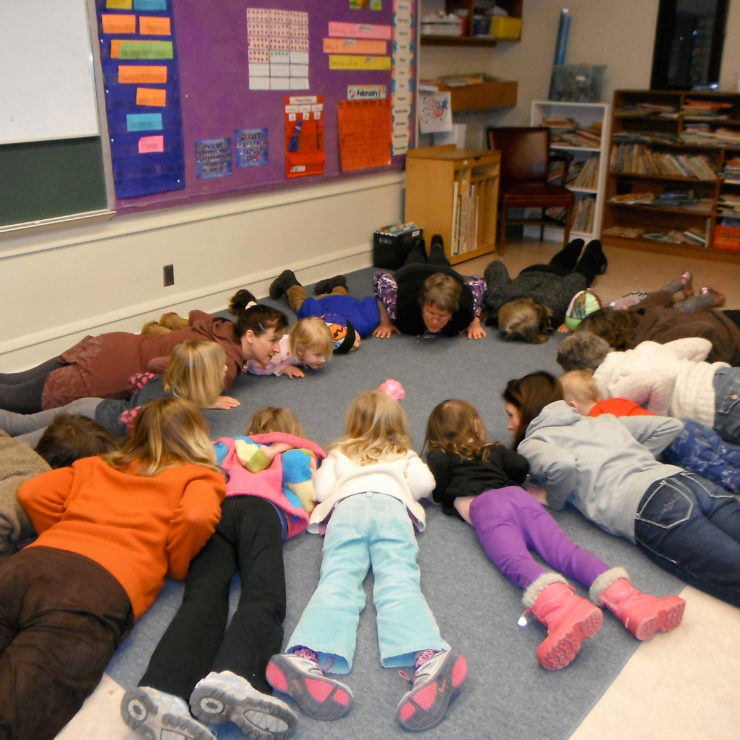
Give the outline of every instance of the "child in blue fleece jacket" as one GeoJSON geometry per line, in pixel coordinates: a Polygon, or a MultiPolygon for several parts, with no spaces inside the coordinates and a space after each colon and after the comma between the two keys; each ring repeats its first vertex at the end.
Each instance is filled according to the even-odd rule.
{"type": "Polygon", "coordinates": [[[207,723],[234,722],[248,737],[281,738],[295,726],[296,716],[286,703],[273,697],[264,673],[270,656],[281,649],[286,598],[282,545],[285,540],[305,530],[316,500],[311,477],[325,454],[321,447],[307,439],[299,420],[286,408],[266,407],[255,413],[246,435],[216,440],[216,458],[228,477],[221,519],[213,536],[191,564],[181,606],[154,653],[138,687],[127,692],[120,707],[125,723],[144,737],[167,730],[203,740],[216,737],[189,713],[187,700],[194,716],[207,723]],[[238,607],[226,629],[230,581],[237,571],[241,577],[241,592],[238,607]]]}

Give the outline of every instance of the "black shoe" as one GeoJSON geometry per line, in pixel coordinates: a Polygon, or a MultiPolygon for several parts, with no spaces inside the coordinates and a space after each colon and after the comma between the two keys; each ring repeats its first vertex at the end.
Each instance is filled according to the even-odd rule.
{"type": "Polygon", "coordinates": [[[314,287],[314,294],[317,295],[330,294],[335,287],[347,287],[346,277],[343,275],[336,275],[336,276],[318,281],[314,287]]]}
{"type": "Polygon", "coordinates": [[[429,255],[430,261],[434,261],[435,256],[444,258],[445,256],[443,239],[441,235],[436,234],[432,236],[429,255]]]}
{"type": "Polygon", "coordinates": [[[595,259],[597,267],[596,274],[603,274],[606,272],[608,265],[608,261],[604,253],[600,240],[591,240],[586,246],[581,257],[591,256],[595,259]]]}
{"type": "Polygon", "coordinates": [[[292,270],[286,269],[273,281],[269,288],[269,297],[274,300],[279,299],[282,295],[286,293],[287,289],[295,285],[299,284],[292,270]]]}

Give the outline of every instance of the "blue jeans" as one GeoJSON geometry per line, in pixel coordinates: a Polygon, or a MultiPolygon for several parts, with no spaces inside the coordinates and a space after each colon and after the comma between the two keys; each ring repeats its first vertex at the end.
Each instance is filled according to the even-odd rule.
{"type": "Polygon", "coordinates": [[[368,492],[350,496],[336,504],[327,525],[319,583],[288,643],[287,651],[291,652],[301,645],[318,652],[321,666],[328,659],[333,659],[332,672],[346,673],[350,671],[355,648],[358,621],[365,604],[363,581],[371,566],[374,576],[373,599],[377,614],[377,626],[381,663],[385,667],[412,666],[416,651],[428,649],[446,650],[450,647],[441,637],[439,629],[420,588],[420,573],[417,561],[418,548],[411,520],[403,502],[387,494],[368,492]]]}
{"type": "Polygon", "coordinates": [[[681,473],[655,482],[650,486],[641,500],[636,513],[635,524],[636,543],[653,561],[689,584],[736,606],[740,606],[740,503],[736,497],[718,486],[692,473],[681,473]]]}
{"type": "Polygon", "coordinates": [[[715,372],[713,383],[715,394],[715,409],[714,430],[725,440],[734,444],[740,444],[740,367],[721,367],[715,372]]]}

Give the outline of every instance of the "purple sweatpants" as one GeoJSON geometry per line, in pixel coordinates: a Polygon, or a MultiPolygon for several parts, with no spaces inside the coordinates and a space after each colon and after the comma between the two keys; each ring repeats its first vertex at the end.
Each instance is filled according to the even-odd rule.
{"type": "Polygon", "coordinates": [[[470,516],[478,538],[489,557],[507,579],[523,590],[548,570],[532,558],[531,550],[537,552],[554,570],[588,588],[598,575],[608,570],[608,566],[590,552],[577,546],[563,531],[546,509],[521,487],[513,486],[483,492],[474,499],[470,508],[470,516]]]}

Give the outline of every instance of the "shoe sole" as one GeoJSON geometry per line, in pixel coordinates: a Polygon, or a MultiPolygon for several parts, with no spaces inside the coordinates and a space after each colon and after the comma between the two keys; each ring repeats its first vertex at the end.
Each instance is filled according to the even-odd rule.
{"type": "Polygon", "coordinates": [[[297,718],[290,708],[268,699],[250,694],[241,700],[226,689],[204,686],[193,691],[190,700],[190,706],[194,715],[203,722],[215,724],[230,721],[237,725],[241,731],[253,740],[281,740],[289,734],[297,723],[297,718]]]}
{"type": "MultiPolygon", "coordinates": [[[[564,634],[559,637],[541,653],[538,648],[536,656],[539,663],[548,670],[560,670],[571,663],[579,651],[583,642],[597,633],[603,622],[603,612],[596,606],[581,618],[564,634]]],[[[548,644],[546,639],[540,647],[548,644]]]]}
{"type": "Polygon", "coordinates": [[[425,685],[411,691],[402,697],[397,710],[399,724],[406,730],[415,731],[424,731],[438,724],[444,717],[451,702],[460,691],[467,674],[467,661],[464,655],[450,652],[433,678],[425,685]]]}
{"type": "Polygon", "coordinates": [[[121,706],[121,713],[123,721],[128,727],[149,740],[159,740],[164,737],[176,737],[185,740],[213,740],[214,735],[194,720],[176,715],[166,713],[160,716],[158,707],[147,694],[136,689],[127,692],[121,706]]]}
{"type": "Polygon", "coordinates": [[[322,676],[312,676],[298,670],[288,656],[277,655],[271,658],[266,669],[266,678],[273,688],[291,697],[305,714],[314,719],[323,720],[332,720],[343,716],[350,709],[353,697],[350,689],[339,681],[322,676]]]}
{"type": "Polygon", "coordinates": [[[633,634],[638,640],[643,641],[650,639],[658,632],[668,632],[678,627],[681,622],[685,607],[685,601],[679,597],[666,597],[666,601],[673,602],[661,608],[656,614],[648,616],[639,623],[633,632],[633,634]]]}

